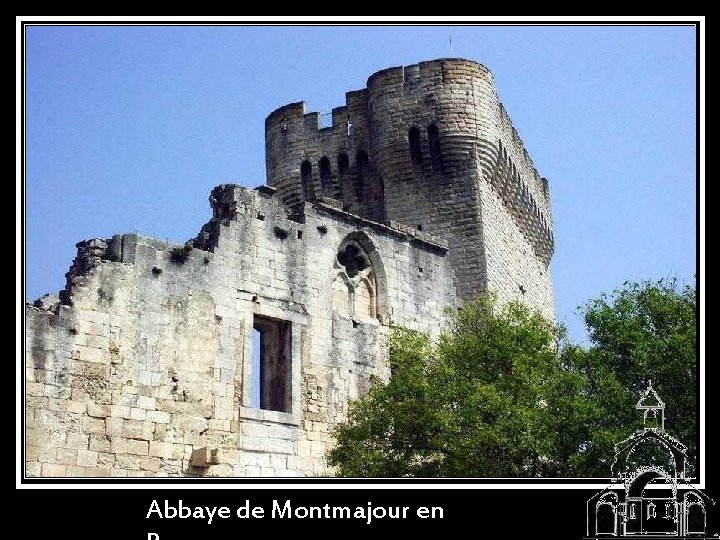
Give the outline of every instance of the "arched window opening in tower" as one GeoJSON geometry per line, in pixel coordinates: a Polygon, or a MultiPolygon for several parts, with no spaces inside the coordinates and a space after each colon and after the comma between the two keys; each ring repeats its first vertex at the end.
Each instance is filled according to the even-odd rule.
{"type": "Polygon", "coordinates": [[[330,161],[327,157],[323,157],[319,163],[319,171],[322,189],[325,196],[332,197],[334,196],[331,171],[330,161]]]}
{"type": "Polygon", "coordinates": [[[346,153],[341,153],[338,157],[338,175],[340,183],[343,184],[346,180],[348,176],[349,166],[349,159],[346,153]]]}
{"type": "Polygon", "coordinates": [[[442,168],[442,161],[439,130],[435,124],[430,124],[427,129],[429,150],[433,171],[437,173],[441,172],[442,168]]]}
{"type": "Polygon", "coordinates": [[[409,148],[412,166],[422,166],[422,151],[420,139],[420,130],[416,127],[411,127],[408,133],[409,148]]]}
{"type": "Polygon", "coordinates": [[[349,183],[350,179],[349,168],[349,159],[346,153],[342,153],[338,155],[337,163],[338,169],[338,180],[337,184],[338,198],[344,202],[344,209],[349,208],[350,201],[348,195],[349,190],[354,189],[349,183]]]}
{"type": "Polygon", "coordinates": [[[356,195],[358,200],[362,200],[365,188],[365,180],[369,174],[369,159],[367,153],[361,150],[357,152],[356,160],[357,166],[356,195]]]}
{"type": "Polygon", "coordinates": [[[309,201],[314,200],[315,197],[314,192],[312,180],[312,164],[308,161],[304,161],[301,165],[300,171],[301,173],[301,182],[303,195],[305,200],[309,201]]]}

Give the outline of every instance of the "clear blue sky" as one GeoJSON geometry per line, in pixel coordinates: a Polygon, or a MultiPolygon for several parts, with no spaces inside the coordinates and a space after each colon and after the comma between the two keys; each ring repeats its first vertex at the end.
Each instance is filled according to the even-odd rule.
{"type": "MultiPolygon", "coordinates": [[[[344,103],[344,92],[364,87],[368,76],[379,69],[449,56],[449,26],[381,27],[265,27],[27,27],[26,54],[26,173],[26,300],[61,289],[78,240],[134,231],[180,243],[194,236],[210,216],[208,192],[219,183],[237,183],[253,187],[265,182],[264,117],[276,107],[305,99],[310,110],[325,112],[344,103]]],[[[555,220],[556,250],[552,265],[558,321],[567,324],[574,339],[582,340],[585,332],[576,312],[578,305],[631,279],[659,278],[674,274],[690,282],[696,271],[696,55],[694,27],[453,26],[453,56],[477,60],[492,70],[500,96],[540,173],[549,179],[555,220]]]]}

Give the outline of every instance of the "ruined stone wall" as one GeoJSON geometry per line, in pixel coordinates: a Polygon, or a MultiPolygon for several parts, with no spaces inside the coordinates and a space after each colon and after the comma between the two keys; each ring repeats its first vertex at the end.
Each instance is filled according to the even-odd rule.
{"type": "Polygon", "coordinates": [[[446,258],[446,247],[426,236],[408,233],[366,221],[324,204],[306,205],[304,225],[288,219],[273,189],[249,190],[235,186],[219,186],[211,195],[214,216],[188,248],[137,235],[119,235],[110,240],[81,243],[63,296],[67,304],[28,306],[26,313],[27,474],[33,476],[281,476],[328,474],[324,457],[331,440],[330,429],[346,415],[348,400],[365,392],[370,375],[387,376],[386,341],[391,321],[427,332],[437,333],[437,312],[454,302],[452,277],[446,258]],[[290,405],[286,411],[262,409],[254,402],[252,392],[253,325],[255,316],[289,325],[288,338],[290,405]],[[369,264],[353,275],[351,261],[346,268],[338,262],[337,252],[348,245],[369,264]],[[354,293],[346,285],[352,280],[354,293]]]}

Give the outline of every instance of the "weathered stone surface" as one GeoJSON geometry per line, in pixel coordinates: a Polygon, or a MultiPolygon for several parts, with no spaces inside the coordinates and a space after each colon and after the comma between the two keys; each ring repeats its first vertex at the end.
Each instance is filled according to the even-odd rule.
{"type": "Polygon", "coordinates": [[[48,296],[26,306],[26,474],[30,476],[319,476],[332,474],[325,462],[333,427],[346,416],[348,401],[367,391],[371,376],[388,377],[387,342],[391,323],[436,335],[443,327],[443,310],[486,290],[496,290],[502,302],[518,298],[553,318],[552,288],[548,265],[554,247],[553,226],[547,182],[538,173],[497,97],[490,71],[473,61],[438,60],[372,74],[365,89],[347,94],[346,105],[333,110],[333,127],[318,129],[318,116],[299,102],[276,109],[265,121],[267,185],[255,190],[222,184],[211,191],[212,218],[194,239],[182,246],[132,233],[81,242],[58,301],[48,296]],[[260,338],[264,367],[259,392],[253,385],[253,352],[260,338]]]}

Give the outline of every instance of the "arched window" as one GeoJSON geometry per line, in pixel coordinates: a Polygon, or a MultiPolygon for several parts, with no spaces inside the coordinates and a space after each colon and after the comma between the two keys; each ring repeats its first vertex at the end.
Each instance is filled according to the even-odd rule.
{"type": "Polygon", "coordinates": [[[363,232],[357,231],[348,235],[338,246],[332,270],[332,311],[348,315],[356,321],[376,319],[385,322],[388,311],[386,290],[387,281],[383,263],[372,240],[363,232]]]}
{"type": "Polygon", "coordinates": [[[422,151],[420,139],[420,130],[416,127],[411,127],[408,133],[409,148],[412,166],[422,166],[422,151]]]}
{"type": "Polygon", "coordinates": [[[335,267],[336,275],[332,286],[334,310],[348,314],[359,319],[371,319],[377,316],[376,294],[377,290],[376,279],[369,256],[358,242],[353,240],[345,240],[337,253],[335,267]]]}
{"type": "Polygon", "coordinates": [[[314,200],[315,197],[312,179],[312,166],[310,162],[306,160],[302,162],[300,170],[301,174],[301,182],[303,195],[305,200],[309,201],[314,200]]]}
{"type": "Polygon", "coordinates": [[[319,171],[321,184],[323,192],[326,196],[333,197],[333,187],[332,182],[330,162],[327,157],[322,157],[319,163],[319,171]]]}
{"type": "Polygon", "coordinates": [[[442,167],[442,160],[440,144],[440,139],[438,127],[434,124],[430,124],[427,129],[429,150],[432,165],[435,172],[439,172],[442,167]]]}
{"type": "Polygon", "coordinates": [[[357,152],[356,161],[357,171],[356,192],[357,200],[362,200],[365,189],[365,181],[369,174],[369,160],[368,155],[365,151],[361,150],[357,152]]]}

